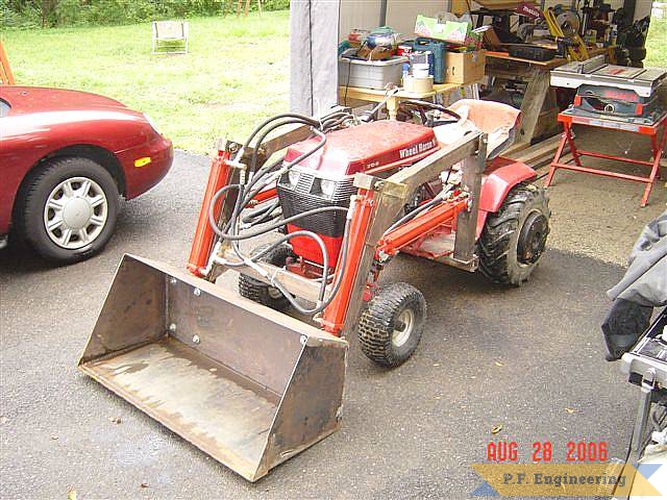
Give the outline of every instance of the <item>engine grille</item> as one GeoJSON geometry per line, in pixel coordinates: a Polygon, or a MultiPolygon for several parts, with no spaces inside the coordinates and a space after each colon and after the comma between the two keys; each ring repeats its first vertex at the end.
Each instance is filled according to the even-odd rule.
{"type": "MultiPolygon", "coordinates": [[[[343,207],[348,207],[350,202],[350,196],[357,193],[352,178],[348,177],[335,181],[335,186],[331,197],[326,196],[321,189],[321,179],[308,172],[300,172],[298,181],[295,186],[291,184],[286,173],[279,179],[277,190],[284,219],[316,208],[332,206],[343,207]]],[[[345,224],[346,214],[342,212],[326,212],[316,214],[297,220],[294,224],[304,229],[330,237],[338,237],[343,235],[345,224]]]]}

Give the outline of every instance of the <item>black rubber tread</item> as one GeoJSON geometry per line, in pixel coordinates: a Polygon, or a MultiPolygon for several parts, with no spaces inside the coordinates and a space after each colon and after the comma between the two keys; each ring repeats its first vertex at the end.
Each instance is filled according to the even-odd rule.
{"type": "Polygon", "coordinates": [[[643,61],[646,57],[647,53],[647,49],[644,47],[627,47],[628,55],[630,60],[640,62],[638,61],[643,61]]]}
{"type": "Polygon", "coordinates": [[[416,349],[420,341],[427,312],[426,302],[421,292],[410,284],[402,282],[396,282],[379,289],[366,306],[361,315],[357,328],[357,332],[362,352],[371,360],[380,365],[391,368],[399,366],[409,359],[416,349]],[[392,343],[392,335],[398,315],[407,308],[412,308],[415,315],[415,324],[408,340],[399,348],[392,343]]]}
{"type": "MultiPolygon", "coordinates": [[[[239,274],[238,289],[240,295],[253,301],[264,305],[276,310],[283,311],[289,308],[290,304],[287,298],[283,296],[277,297],[272,297],[269,292],[278,290],[260,281],[244,274],[239,274]]],[[[271,250],[259,260],[279,267],[284,266],[288,257],[295,257],[292,249],[287,243],[283,243],[271,250]]],[[[272,245],[270,244],[259,246],[253,253],[263,250],[272,245]]]]}
{"type": "Polygon", "coordinates": [[[16,228],[19,238],[29,245],[34,251],[47,260],[64,265],[87,259],[101,251],[111,238],[116,224],[120,204],[118,187],[112,175],[102,166],[87,158],[73,157],[62,157],[46,161],[29,174],[25,181],[14,212],[16,228]],[[49,237],[44,226],[43,219],[44,204],[55,186],[68,178],[77,176],[88,177],[95,181],[102,189],[106,195],[108,207],[108,216],[106,224],[99,236],[87,246],[74,250],[64,249],[55,244],[49,237]]]}
{"type": "Polygon", "coordinates": [[[549,219],[550,215],[547,196],[543,188],[539,188],[532,184],[523,183],[516,186],[511,190],[498,211],[488,216],[477,246],[480,268],[483,274],[497,284],[513,286],[519,286],[528,279],[538,263],[528,264],[520,264],[517,257],[517,243],[522,225],[527,216],[534,210],[538,210],[549,219]]]}

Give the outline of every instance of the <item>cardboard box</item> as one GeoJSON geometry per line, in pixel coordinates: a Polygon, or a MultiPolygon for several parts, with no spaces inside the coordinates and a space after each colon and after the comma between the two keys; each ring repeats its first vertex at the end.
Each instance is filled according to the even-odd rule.
{"type": "Polygon", "coordinates": [[[444,40],[443,36],[445,27],[445,25],[438,22],[438,19],[421,15],[417,15],[415,27],[415,34],[423,37],[444,40]]]}
{"type": "Polygon", "coordinates": [[[472,48],[477,48],[481,47],[482,35],[483,34],[471,31],[471,25],[467,22],[448,21],[441,23],[438,19],[420,15],[416,17],[415,34],[422,37],[445,41],[452,44],[456,44],[466,46],[472,48]]]}
{"type": "Polygon", "coordinates": [[[484,75],[485,65],[485,50],[458,53],[456,52],[447,52],[445,58],[445,83],[467,84],[476,82],[482,79],[484,75]]]}
{"type": "Polygon", "coordinates": [[[442,33],[443,40],[449,42],[463,45],[470,34],[470,25],[466,22],[459,22],[447,21],[444,25],[442,33]]]}

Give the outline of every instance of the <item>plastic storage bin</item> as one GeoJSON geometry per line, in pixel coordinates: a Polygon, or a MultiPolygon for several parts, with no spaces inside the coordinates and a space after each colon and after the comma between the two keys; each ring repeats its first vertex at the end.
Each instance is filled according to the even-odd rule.
{"type": "Polygon", "coordinates": [[[338,69],[338,79],[339,85],[350,87],[358,87],[374,89],[384,89],[388,83],[401,84],[402,71],[403,63],[408,61],[407,57],[396,56],[384,61],[368,61],[356,59],[351,59],[343,57],[339,58],[338,69]]]}

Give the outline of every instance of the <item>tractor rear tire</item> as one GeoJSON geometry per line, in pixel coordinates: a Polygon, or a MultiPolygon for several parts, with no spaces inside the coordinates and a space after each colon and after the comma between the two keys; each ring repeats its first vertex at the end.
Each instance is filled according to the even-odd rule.
{"type": "Polygon", "coordinates": [[[503,285],[519,286],[527,280],[537,265],[546,245],[546,241],[549,231],[549,220],[550,212],[546,195],[544,189],[531,184],[522,183],[512,189],[498,211],[488,216],[478,243],[478,252],[481,272],[495,283],[503,285]]]}
{"type": "Polygon", "coordinates": [[[362,313],[357,330],[362,351],[369,359],[382,366],[392,368],[400,365],[409,359],[416,349],[420,341],[426,316],[426,303],[422,293],[414,287],[406,283],[398,282],[387,285],[377,291],[362,313]]]}
{"type": "MultiPolygon", "coordinates": [[[[240,273],[238,284],[239,292],[241,296],[279,311],[283,311],[289,308],[290,304],[289,300],[282,294],[278,288],[269,285],[261,281],[246,275],[240,273]]],[[[288,244],[283,243],[268,251],[260,260],[278,267],[282,267],[286,265],[287,259],[294,256],[292,249],[288,244]]],[[[271,245],[263,245],[254,250],[253,253],[257,253],[271,245]]]]}
{"type": "Polygon", "coordinates": [[[646,57],[647,51],[645,47],[628,47],[629,59],[634,62],[639,62],[643,61],[646,57]]]}

